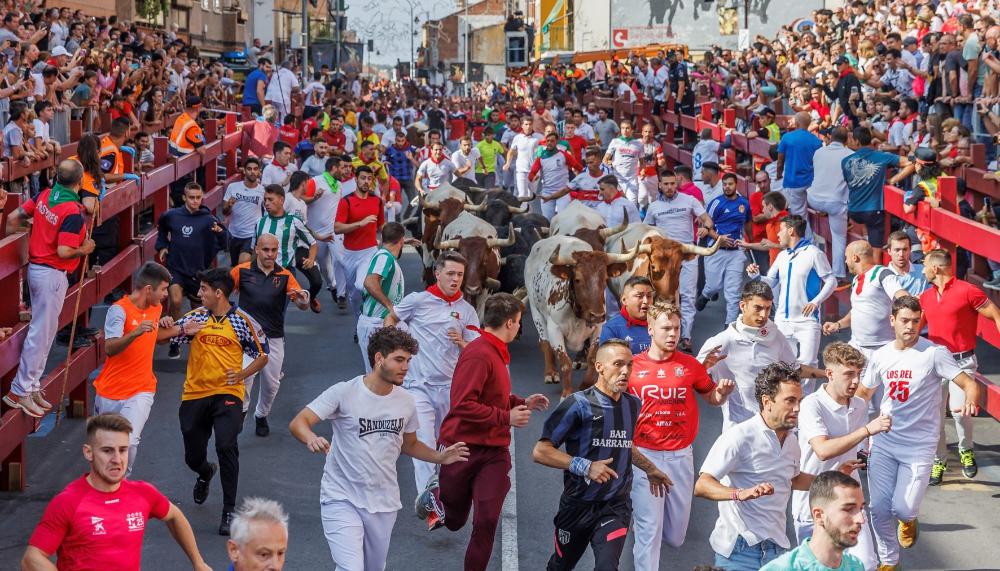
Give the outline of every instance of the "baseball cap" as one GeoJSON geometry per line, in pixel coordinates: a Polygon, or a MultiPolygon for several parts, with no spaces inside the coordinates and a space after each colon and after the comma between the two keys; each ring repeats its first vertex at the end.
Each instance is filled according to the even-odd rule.
{"type": "Polygon", "coordinates": [[[186,107],[196,107],[201,105],[202,101],[200,97],[196,96],[189,96],[186,100],[186,107]]]}
{"type": "Polygon", "coordinates": [[[64,56],[68,56],[70,55],[66,48],[62,46],[56,46],[51,52],[52,57],[64,56]]]}
{"type": "Polygon", "coordinates": [[[851,64],[850,63],[849,59],[845,56],[842,55],[837,58],[834,62],[835,65],[847,64],[851,64]]]}
{"type": "Polygon", "coordinates": [[[916,149],[914,156],[916,160],[923,163],[935,163],[937,160],[937,153],[932,149],[928,147],[920,147],[916,149]]]}
{"type": "Polygon", "coordinates": [[[776,115],[775,111],[769,107],[764,107],[764,108],[760,110],[758,114],[761,115],[769,115],[773,116],[776,115]]]}

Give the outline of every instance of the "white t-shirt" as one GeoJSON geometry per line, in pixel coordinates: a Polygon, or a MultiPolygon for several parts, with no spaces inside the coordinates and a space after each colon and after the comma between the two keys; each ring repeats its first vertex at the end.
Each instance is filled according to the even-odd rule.
{"type": "Polygon", "coordinates": [[[466,328],[470,325],[479,326],[479,320],[474,307],[463,299],[450,303],[426,291],[410,293],[393,309],[395,314],[418,342],[420,350],[411,360],[406,379],[406,387],[423,384],[432,385],[450,385],[461,349],[448,338],[447,333],[448,329],[456,329],[462,332],[464,340],[471,341],[479,336],[473,331],[466,328]]]}
{"type": "Polygon", "coordinates": [[[535,150],[541,139],[539,134],[526,135],[522,133],[518,133],[511,141],[510,146],[516,150],[515,166],[516,172],[525,173],[529,172],[533,163],[535,150]]]}
{"type": "Polygon", "coordinates": [[[451,182],[455,168],[455,164],[447,158],[443,158],[440,162],[435,162],[430,157],[421,163],[416,174],[417,178],[425,182],[425,190],[432,190],[446,182],[451,182]]]}
{"type": "Polygon", "coordinates": [[[319,196],[307,205],[307,226],[319,235],[326,235],[333,234],[334,223],[338,206],[341,198],[341,188],[338,182],[336,188],[332,188],[327,183],[324,176],[321,175],[313,178],[319,196]]]}
{"type": "Polygon", "coordinates": [[[607,150],[606,155],[611,155],[614,173],[620,178],[629,179],[636,179],[638,175],[638,167],[640,158],[644,155],[644,147],[642,142],[637,139],[632,139],[626,140],[620,137],[616,137],[610,141],[607,150]]]}
{"type": "Polygon", "coordinates": [[[264,184],[259,183],[253,188],[247,188],[243,181],[237,181],[228,185],[224,194],[223,202],[236,197],[236,201],[232,207],[228,229],[231,236],[235,238],[245,239],[254,237],[257,225],[263,213],[264,184]]]}
{"type": "Polygon", "coordinates": [[[583,124],[576,126],[576,134],[586,140],[588,144],[592,143],[596,137],[595,132],[592,126],[586,122],[581,123],[583,124]]]}
{"type": "Polygon", "coordinates": [[[786,514],[791,488],[791,479],[799,474],[800,449],[796,434],[789,432],[782,444],[773,430],[768,427],[759,413],[747,420],[722,432],[708,453],[699,472],[710,474],[726,486],[747,489],[764,482],[772,483],[774,490],[773,495],[763,496],[750,501],[718,501],[719,517],[710,537],[710,544],[714,552],[725,557],[729,557],[740,535],[751,547],[769,539],[787,550],[791,546],[786,533],[786,514]]]}
{"type": "Polygon", "coordinates": [[[376,395],[363,383],[363,375],[347,381],[334,384],[306,406],[321,419],[332,421],[331,449],[327,455],[320,490],[320,503],[344,500],[359,508],[375,513],[397,511],[402,507],[397,479],[396,464],[401,448],[404,434],[417,432],[418,422],[413,397],[402,387],[393,387],[387,396],[376,395]]]}
{"type": "Polygon", "coordinates": [[[305,105],[317,107],[322,106],[326,91],[325,86],[320,82],[316,81],[312,81],[306,85],[303,91],[305,98],[305,105]]]}
{"type": "Polygon", "coordinates": [[[894,273],[883,266],[875,266],[860,276],[855,276],[851,286],[850,302],[851,312],[851,344],[857,347],[875,348],[895,340],[895,335],[889,321],[894,296],[898,290],[905,290],[894,273]]]}
{"type": "Polygon", "coordinates": [[[844,158],[853,154],[852,150],[837,141],[816,150],[813,157],[814,181],[808,192],[809,201],[848,204],[848,189],[841,165],[844,158]]]}
{"type": "Polygon", "coordinates": [[[632,223],[636,223],[641,221],[639,213],[635,204],[631,201],[624,197],[619,197],[609,204],[603,200],[598,203],[596,209],[603,218],[610,229],[616,227],[626,222],[625,213],[627,213],[627,222],[632,223]]]}
{"type": "Polygon", "coordinates": [[[50,142],[50,128],[49,123],[43,122],[37,118],[32,121],[35,132],[35,139],[37,139],[44,143],[50,142]]]}
{"type": "Polygon", "coordinates": [[[652,225],[663,231],[668,238],[683,243],[694,243],[695,235],[693,223],[695,219],[706,213],[705,208],[696,198],[678,191],[673,198],[669,200],[662,196],[649,204],[644,220],[646,224],[652,225]]]}
{"type": "Polygon", "coordinates": [[[784,249],[779,252],[766,274],[760,278],[778,293],[775,305],[775,321],[802,322],[820,322],[820,306],[833,292],[836,286],[836,280],[826,256],[818,247],[803,239],[792,249],[784,249]],[[804,316],[802,312],[806,305],[812,303],[818,307],[811,316],[804,316]]]}
{"type": "Polygon", "coordinates": [[[942,419],[942,399],[941,380],[952,381],[963,371],[947,348],[920,337],[914,346],[901,350],[897,349],[894,340],[873,353],[865,370],[862,384],[871,390],[882,384],[884,389],[880,409],[881,413],[892,416],[892,430],[874,435],[872,448],[888,452],[897,458],[930,461],[935,456],[942,419]]]}
{"type": "Polygon", "coordinates": [[[289,189],[290,175],[298,170],[294,162],[282,167],[273,161],[263,168],[261,179],[261,184],[266,187],[267,185],[274,184],[280,185],[285,191],[287,195],[289,189]]]}
{"type": "Polygon", "coordinates": [[[292,90],[300,85],[298,78],[291,70],[280,66],[272,75],[266,87],[265,94],[265,99],[274,103],[286,112],[291,109],[292,101],[292,90]]]}
{"type": "Polygon", "coordinates": [[[710,139],[708,140],[699,140],[692,150],[692,170],[694,181],[701,182],[701,173],[702,165],[707,162],[719,163],[719,155],[720,143],[710,139]]]}
{"type": "Polygon", "coordinates": [[[286,193],[285,196],[284,208],[287,213],[297,217],[304,222],[306,222],[308,214],[308,207],[304,200],[302,200],[296,197],[291,193],[286,193]]]}
{"type": "Polygon", "coordinates": [[[462,175],[454,174],[455,178],[464,178],[476,182],[475,173],[475,167],[481,156],[479,150],[473,146],[470,151],[469,155],[463,155],[461,150],[456,150],[451,156],[451,161],[457,169],[467,166],[472,167],[462,175]]]}

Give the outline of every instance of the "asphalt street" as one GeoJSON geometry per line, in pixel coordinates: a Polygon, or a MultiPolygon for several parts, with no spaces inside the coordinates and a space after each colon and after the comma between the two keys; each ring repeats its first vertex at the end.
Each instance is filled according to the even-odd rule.
{"type": "MultiPolygon", "coordinates": [[[[319,316],[291,308],[287,330],[285,376],[271,416],[272,434],[267,438],[255,437],[251,418],[240,438],[241,455],[240,496],[265,496],[281,501],[291,515],[287,570],[333,569],[320,522],[318,492],[324,458],[311,454],[290,435],[286,425],[299,410],[330,385],[362,373],[362,358],[352,340],[355,325],[350,315],[339,312],[324,293],[324,312],[319,316]]],[[[902,555],[907,570],[945,570],[1000,569],[1000,518],[996,516],[1000,489],[1000,424],[987,417],[976,420],[980,472],[976,480],[966,480],[954,469],[949,471],[944,486],[930,489],[921,509],[921,536],[916,546],[902,555]]],[[[216,535],[221,509],[221,488],[216,477],[207,503],[197,507],[190,498],[195,475],[185,467],[177,413],[186,360],[167,360],[165,347],[158,350],[154,366],[159,378],[158,394],[139,449],[134,478],[152,482],[182,508],[194,527],[202,553],[216,570],[228,568],[224,539],[216,535]]],[[[533,463],[530,452],[541,431],[544,415],[536,413],[527,427],[514,431],[514,491],[508,498],[490,569],[507,570],[543,570],[553,547],[552,521],[562,487],[562,473],[533,463]]],[[[49,431],[51,416],[43,426],[43,434],[28,439],[28,487],[25,492],[0,494],[0,570],[14,569],[49,499],[87,469],[79,449],[83,438],[83,421],[72,419],[49,431]]],[[[396,522],[387,570],[431,569],[445,571],[460,569],[471,525],[457,534],[443,529],[428,533],[411,509],[416,492],[409,458],[402,457],[398,466],[403,508],[396,522]]],[[[680,549],[662,548],[660,569],[685,570],[714,560],[708,541],[718,513],[714,503],[696,498],[686,542],[680,549]]],[[[522,395],[541,392],[558,401],[559,386],[542,384],[542,367],[531,319],[524,319],[524,335],[511,346],[513,390],[522,395]]],[[[145,569],[172,570],[188,568],[185,558],[161,523],[147,528],[143,556],[145,569]]],[[[721,429],[721,412],[702,403],[701,432],[694,446],[696,470],[721,429]]],[[[695,321],[695,347],[721,328],[724,308],[721,300],[710,305],[695,321]]],[[[419,259],[411,252],[403,256],[408,292],[419,287],[419,259]]],[[[979,360],[985,374],[1000,374],[1000,352],[982,347],[979,360]]],[[[622,559],[622,569],[632,569],[631,540],[622,559]]],[[[589,553],[578,568],[593,568],[589,553]]],[[[53,363],[65,349],[55,349],[53,363]]],[[[329,427],[319,426],[319,433],[329,433],[329,427]]]]}

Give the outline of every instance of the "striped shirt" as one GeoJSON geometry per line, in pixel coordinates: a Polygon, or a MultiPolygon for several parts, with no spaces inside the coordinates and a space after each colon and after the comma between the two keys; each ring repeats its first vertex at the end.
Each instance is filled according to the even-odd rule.
{"type": "Polygon", "coordinates": [[[585,458],[592,461],[613,459],[610,466],[619,476],[603,484],[591,481],[564,470],[564,495],[583,501],[606,501],[630,495],[632,477],[631,448],[641,404],[640,398],[626,392],[616,401],[594,387],[573,394],[561,402],[545,423],[541,439],[550,441],[556,448],[565,444],[566,452],[572,456],[585,458]]]}
{"type": "MultiPolygon", "coordinates": [[[[386,249],[380,247],[373,256],[367,270],[366,275],[377,275],[381,277],[381,290],[383,294],[394,306],[402,301],[404,294],[404,275],[394,255],[386,249]]],[[[384,318],[389,310],[368,293],[367,289],[362,289],[362,315],[369,317],[384,318]]]]}
{"type": "Polygon", "coordinates": [[[269,214],[263,215],[257,225],[255,236],[255,242],[262,234],[271,234],[277,237],[279,241],[279,255],[277,263],[284,267],[294,267],[295,252],[298,247],[310,248],[316,241],[307,229],[303,221],[298,217],[286,212],[282,217],[274,217],[269,214]]]}

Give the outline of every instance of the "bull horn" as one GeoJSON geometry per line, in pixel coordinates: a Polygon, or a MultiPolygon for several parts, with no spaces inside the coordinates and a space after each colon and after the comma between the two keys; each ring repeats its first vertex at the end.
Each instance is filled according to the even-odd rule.
{"type": "Polygon", "coordinates": [[[487,246],[491,248],[500,247],[508,247],[514,245],[516,241],[515,231],[512,222],[508,228],[508,236],[506,239],[492,238],[487,238],[487,246]]]}
{"type": "Polygon", "coordinates": [[[501,282],[493,278],[486,278],[484,282],[486,289],[495,291],[501,289],[501,282]]]}
{"type": "Polygon", "coordinates": [[[647,244],[640,244],[638,253],[640,254],[644,254],[648,255],[652,253],[653,246],[649,243],[645,243],[647,244]]]}
{"type": "Polygon", "coordinates": [[[628,220],[627,215],[624,219],[623,223],[618,226],[611,228],[603,228],[599,230],[599,234],[602,239],[606,239],[615,234],[622,232],[627,228],[628,224],[628,220]]]}
{"type": "Polygon", "coordinates": [[[524,214],[528,212],[530,205],[526,204],[521,207],[515,207],[510,205],[506,205],[510,214],[524,214]]]}
{"type": "Polygon", "coordinates": [[[692,244],[682,244],[682,252],[686,254],[693,254],[703,256],[711,256],[717,252],[721,244],[721,240],[716,240],[712,247],[705,247],[692,244]]]}
{"type": "Polygon", "coordinates": [[[442,229],[439,225],[435,238],[434,245],[434,249],[439,250],[454,249],[459,247],[459,240],[455,240],[453,239],[449,240],[441,241],[442,235],[442,229]]]}
{"type": "Polygon", "coordinates": [[[535,200],[536,197],[534,192],[529,191],[529,194],[530,193],[528,197],[517,197],[517,200],[521,203],[529,203],[535,200]]]}
{"type": "Polygon", "coordinates": [[[419,203],[422,209],[429,209],[433,208],[433,205],[426,201],[423,195],[421,195],[417,197],[419,199],[419,203]]]}
{"type": "MultiPolygon", "coordinates": [[[[640,245],[637,243],[632,250],[625,253],[618,254],[612,253],[607,254],[608,260],[608,264],[619,263],[627,263],[633,260],[638,255],[639,251],[640,245]]],[[[624,247],[624,240],[623,245],[624,247]]]]}
{"type": "Polygon", "coordinates": [[[560,252],[561,245],[557,245],[555,249],[548,260],[551,265],[575,265],[575,260],[571,257],[567,259],[560,258],[559,254],[560,252]]]}
{"type": "Polygon", "coordinates": [[[542,241],[544,238],[538,227],[533,227],[535,228],[532,228],[536,236],[537,240],[542,241]]]}
{"type": "Polygon", "coordinates": [[[478,204],[468,203],[463,205],[464,210],[474,212],[483,212],[486,208],[486,204],[478,204]]]}
{"type": "Polygon", "coordinates": [[[551,228],[549,227],[542,227],[538,228],[540,235],[545,236],[550,236],[551,234],[551,228]]]}

